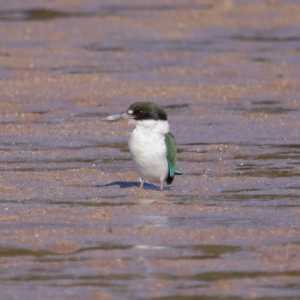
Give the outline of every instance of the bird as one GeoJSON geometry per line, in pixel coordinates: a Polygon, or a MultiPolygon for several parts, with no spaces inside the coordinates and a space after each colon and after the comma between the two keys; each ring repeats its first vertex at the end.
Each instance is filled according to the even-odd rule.
{"type": "Polygon", "coordinates": [[[159,184],[160,190],[164,190],[164,181],[169,185],[173,182],[175,175],[183,175],[180,171],[176,169],[177,147],[174,136],[170,133],[168,119],[165,109],[161,106],[152,102],[136,102],[129,106],[129,108],[123,113],[109,116],[101,119],[101,121],[108,121],[129,120],[129,122],[135,125],[129,139],[129,148],[136,172],[138,173],[140,181],[140,187],[144,189],[144,183],[147,182],[154,184],[159,184]]]}

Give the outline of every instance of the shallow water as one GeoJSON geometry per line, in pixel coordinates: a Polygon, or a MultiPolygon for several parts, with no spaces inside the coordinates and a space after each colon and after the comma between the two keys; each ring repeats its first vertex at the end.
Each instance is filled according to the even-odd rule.
{"type": "Polygon", "coordinates": [[[298,299],[300,295],[300,239],[299,234],[300,154],[299,131],[300,120],[299,79],[300,45],[300,6],[297,1],[176,1],[172,2],[100,1],[57,1],[43,5],[33,0],[23,2],[17,1],[1,2],[0,17],[0,82],[1,90],[0,113],[0,186],[1,196],[0,231],[1,299],[154,299],[158,300],[233,299],[298,299]],[[184,173],[161,193],[155,185],[147,184],[144,190],[139,189],[127,145],[128,136],[133,127],[125,123],[102,123],[99,118],[125,110],[134,101],[154,101],[166,107],[173,133],[178,143],[178,168],[184,173]]]}

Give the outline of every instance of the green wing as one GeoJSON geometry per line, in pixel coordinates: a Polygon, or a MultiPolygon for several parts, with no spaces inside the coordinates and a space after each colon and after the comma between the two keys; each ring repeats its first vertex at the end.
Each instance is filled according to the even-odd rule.
{"type": "Polygon", "coordinates": [[[169,172],[168,176],[166,180],[167,184],[171,184],[173,180],[175,175],[181,175],[181,172],[175,169],[176,164],[177,152],[177,146],[174,138],[172,134],[171,133],[167,133],[165,136],[165,142],[167,149],[167,158],[169,170],[169,172]]]}

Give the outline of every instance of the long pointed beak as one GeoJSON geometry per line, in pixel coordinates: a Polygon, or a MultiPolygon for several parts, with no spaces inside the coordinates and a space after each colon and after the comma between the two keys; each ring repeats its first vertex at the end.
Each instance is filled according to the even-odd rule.
{"type": "Polygon", "coordinates": [[[113,115],[107,116],[109,117],[102,118],[99,120],[104,121],[117,121],[121,119],[130,119],[130,115],[126,114],[128,113],[126,111],[125,113],[113,115]]]}

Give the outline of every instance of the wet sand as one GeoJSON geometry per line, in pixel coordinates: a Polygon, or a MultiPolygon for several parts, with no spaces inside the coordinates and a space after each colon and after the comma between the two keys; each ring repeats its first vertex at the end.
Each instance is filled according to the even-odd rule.
{"type": "Polygon", "coordinates": [[[0,13],[0,139],[0,190],[1,194],[0,232],[1,299],[154,299],[158,300],[231,299],[300,299],[300,204],[300,148],[299,137],[300,115],[300,6],[298,1],[244,1],[240,0],[208,1],[53,1],[42,6],[39,1],[2,1],[0,13]],[[102,123],[100,117],[125,111],[135,101],[152,101],[164,106],[168,114],[172,132],[178,143],[178,168],[184,173],[162,192],[154,185],[148,184],[144,190],[140,189],[127,146],[127,142],[132,126],[126,123],[102,123]]]}

